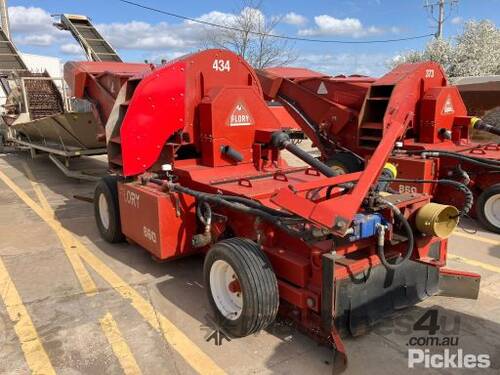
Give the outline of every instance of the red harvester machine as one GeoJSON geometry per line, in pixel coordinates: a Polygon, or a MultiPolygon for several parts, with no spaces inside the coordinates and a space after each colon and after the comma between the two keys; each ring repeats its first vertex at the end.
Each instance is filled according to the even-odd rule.
{"type": "Polygon", "coordinates": [[[474,193],[475,207],[471,212],[489,230],[500,233],[500,146],[496,143],[480,144],[470,141],[471,128],[475,128],[499,135],[500,130],[474,117],[467,116],[466,108],[456,87],[448,85],[444,71],[437,63],[428,62],[401,65],[379,79],[361,76],[343,76],[331,77],[305,69],[295,68],[272,68],[257,72],[267,98],[281,101],[321,153],[323,161],[341,171],[355,172],[364,169],[365,159],[376,157],[376,149],[396,146],[389,160],[397,167],[398,177],[391,186],[402,193],[421,193],[433,195],[434,201],[459,206],[471,204],[463,201],[463,191],[452,182],[457,181],[466,185],[474,193]]]}
{"type": "MultiPolygon", "coordinates": [[[[362,171],[337,176],[330,167],[295,146],[264,100],[262,88],[256,74],[244,60],[229,51],[208,50],[180,58],[165,65],[131,78],[123,84],[106,125],[110,167],[117,175],[104,178],[96,187],[94,200],[96,221],[103,238],[112,243],[127,239],[143,247],[159,260],[167,260],[197,253],[205,253],[204,276],[209,302],[219,326],[233,337],[242,337],[261,330],[273,322],[278,312],[302,330],[335,348],[337,369],[345,367],[346,358],[338,330],[358,334],[396,309],[412,305],[438,292],[441,280],[465,282],[477,297],[480,276],[446,269],[447,237],[456,226],[459,214],[454,207],[430,203],[431,195],[409,192],[392,194],[385,191],[393,172],[391,166],[384,167],[396,140],[403,133],[399,124],[389,124],[386,135],[362,171]],[[290,168],[280,155],[285,148],[309,165],[290,168]]],[[[69,73],[85,74],[86,63],[71,63],[69,73]]],[[[97,104],[106,98],[100,95],[95,98],[97,104]]],[[[100,63],[92,63],[94,75],[100,63]]],[[[93,82],[80,77],[77,82],[93,82]]],[[[66,77],[70,84],[76,80],[66,77]]],[[[103,73],[108,65],[102,64],[103,73]]]]}

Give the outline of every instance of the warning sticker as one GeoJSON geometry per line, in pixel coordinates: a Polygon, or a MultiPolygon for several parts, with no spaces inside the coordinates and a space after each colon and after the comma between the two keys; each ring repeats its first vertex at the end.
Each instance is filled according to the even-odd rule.
{"type": "Polygon", "coordinates": [[[321,82],[318,88],[317,93],[318,94],[328,94],[328,91],[325,84],[323,83],[325,82],[321,82]]]}
{"type": "Polygon", "coordinates": [[[443,107],[442,113],[445,114],[450,114],[454,113],[454,109],[451,97],[449,94],[448,96],[445,103],[443,107]]]}
{"type": "Polygon", "coordinates": [[[253,125],[253,120],[250,114],[243,103],[241,102],[237,104],[236,105],[231,113],[229,121],[229,126],[246,126],[253,125]]]}

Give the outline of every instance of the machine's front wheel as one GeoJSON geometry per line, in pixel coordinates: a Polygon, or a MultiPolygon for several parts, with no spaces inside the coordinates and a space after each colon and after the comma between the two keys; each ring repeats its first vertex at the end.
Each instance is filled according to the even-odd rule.
{"type": "Polygon", "coordinates": [[[97,226],[103,238],[110,243],[115,243],[123,241],[124,237],[121,230],[121,226],[119,210],[117,183],[117,178],[114,176],[105,176],[97,184],[94,195],[94,213],[97,226]]]}
{"type": "Polygon", "coordinates": [[[217,243],[209,250],[204,263],[204,280],[210,305],[216,316],[216,321],[224,331],[234,337],[244,337],[263,329],[273,322],[277,314],[279,303],[279,297],[276,276],[266,256],[253,241],[242,238],[231,238],[217,243]]]}
{"type": "Polygon", "coordinates": [[[476,210],[477,216],[479,220],[483,225],[487,229],[491,231],[496,233],[500,233],[500,183],[495,185],[491,186],[485,190],[480,194],[476,203],[476,210]]]}

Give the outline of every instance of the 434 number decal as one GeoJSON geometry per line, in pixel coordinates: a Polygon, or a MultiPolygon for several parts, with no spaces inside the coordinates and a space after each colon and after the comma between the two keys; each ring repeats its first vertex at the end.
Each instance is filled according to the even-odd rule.
{"type": "Polygon", "coordinates": [[[231,68],[230,60],[217,59],[213,61],[213,63],[212,67],[215,71],[224,72],[228,72],[232,69],[231,68]]]}

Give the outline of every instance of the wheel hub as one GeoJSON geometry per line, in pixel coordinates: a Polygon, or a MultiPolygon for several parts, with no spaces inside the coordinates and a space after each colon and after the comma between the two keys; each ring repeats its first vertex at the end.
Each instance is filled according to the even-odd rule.
{"type": "Polygon", "coordinates": [[[239,318],[243,309],[243,297],[239,280],[235,272],[229,263],[223,260],[217,260],[212,265],[210,271],[210,287],[212,296],[219,312],[229,320],[235,320],[239,318]]]}
{"type": "Polygon", "coordinates": [[[101,193],[99,196],[98,204],[100,220],[103,226],[106,230],[109,229],[110,221],[109,214],[109,210],[107,200],[104,194],[101,193]]]}
{"type": "Polygon", "coordinates": [[[495,194],[488,198],[484,205],[484,214],[487,220],[493,225],[500,228],[500,194],[495,194]]]}

